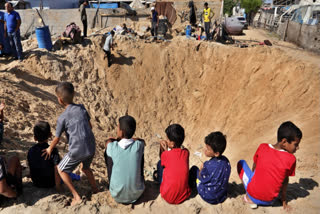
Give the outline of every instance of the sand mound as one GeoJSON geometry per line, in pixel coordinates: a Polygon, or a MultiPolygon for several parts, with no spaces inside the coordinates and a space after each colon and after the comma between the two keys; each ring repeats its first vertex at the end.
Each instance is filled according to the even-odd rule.
{"type": "MultiPolygon", "coordinates": [[[[177,37],[170,42],[152,44],[120,37],[114,53],[114,64],[108,69],[101,46],[103,40],[101,36],[96,36],[82,45],[69,46],[65,49],[50,53],[37,49],[30,49],[34,43],[25,44],[27,56],[23,63],[12,62],[7,64],[0,64],[0,98],[7,101],[5,135],[1,151],[5,152],[18,153],[25,166],[26,151],[33,144],[32,127],[36,120],[40,119],[49,121],[54,129],[58,115],[64,110],[57,103],[54,92],[57,81],[70,81],[74,83],[77,93],[76,102],[83,103],[90,112],[97,142],[97,152],[92,166],[99,185],[105,191],[92,195],[85,179],[76,183],[76,187],[86,198],[84,203],[76,207],[67,207],[69,194],[59,195],[53,190],[47,191],[33,187],[30,178],[24,177],[25,190],[23,196],[16,201],[4,201],[0,212],[7,213],[14,211],[18,213],[32,212],[71,213],[97,212],[168,213],[174,212],[195,213],[229,212],[233,213],[250,212],[249,208],[240,199],[244,191],[236,174],[235,166],[238,159],[246,159],[251,165],[253,154],[261,142],[274,143],[276,139],[276,131],[281,122],[291,120],[301,128],[304,135],[300,150],[296,153],[297,159],[297,175],[289,181],[288,198],[295,212],[299,213],[306,209],[314,214],[320,209],[316,202],[320,199],[318,183],[320,179],[319,174],[319,97],[320,89],[319,66],[288,56],[284,51],[273,47],[261,47],[242,49],[215,44],[192,41],[177,37]],[[158,135],[165,137],[164,130],[170,123],[179,123],[186,129],[186,138],[184,145],[191,151],[190,165],[199,164],[199,158],[192,153],[202,150],[204,137],[212,131],[219,130],[227,135],[228,144],[225,154],[229,159],[233,167],[230,182],[229,197],[222,205],[212,206],[203,201],[198,195],[178,206],[168,205],[159,196],[158,186],[152,182],[151,174],[158,160],[158,135]],[[136,118],[137,122],[136,136],[145,138],[147,145],[145,156],[146,162],[145,172],[147,189],[141,200],[137,204],[128,206],[115,204],[106,188],[107,180],[103,154],[104,140],[111,135],[115,135],[116,120],[127,112],[136,118]]],[[[281,212],[280,202],[276,208],[258,208],[257,213],[281,212]]],[[[65,143],[60,143],[59,148],[62,154],[67,151],[65,143]]]]}

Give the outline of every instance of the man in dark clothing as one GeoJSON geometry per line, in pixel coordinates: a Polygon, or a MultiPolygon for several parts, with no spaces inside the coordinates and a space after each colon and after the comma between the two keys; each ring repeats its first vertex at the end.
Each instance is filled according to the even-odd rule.
{"type": "Polygon", "coordinates": [[[157,32],[159,20],[158,18],[158,14],[154,7],[151,8],[152,16],[152,22],[151,33],[153,37],[154,35],[154,38],[157,38],[157,32]]]}
{"type": "Polygon", "coordinates": [[[195,7],[193,1],[189,1],[188,7],[190,8],[189,15],[189,19],[190,25],[195,26],[196,26],[196,18],[195,7]]]}
{"type": "Polygon", "coordinates": [[[83,37],[87,37],[87,21],[86,6],[88,5],[88,1],[84,1],[80,6],[80,12],[81,20],[83,24],[83,37]]]}

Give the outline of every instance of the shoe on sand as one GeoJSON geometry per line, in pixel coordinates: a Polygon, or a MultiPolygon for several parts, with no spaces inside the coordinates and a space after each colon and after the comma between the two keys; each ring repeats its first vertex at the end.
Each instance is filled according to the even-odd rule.
{"type": "Polygon", "coordinates": [[[251,209],[257,209],[258,207],[258,205],[250,202],[248,201],[246,195],[244,195],[243,200],[245,203],[249,204],[251,209]]]}

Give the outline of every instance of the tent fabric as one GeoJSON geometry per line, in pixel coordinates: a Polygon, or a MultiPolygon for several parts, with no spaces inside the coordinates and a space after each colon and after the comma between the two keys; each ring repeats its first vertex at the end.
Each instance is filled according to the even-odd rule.
{"type": "Polygon", "coordinates": [[[161,15],[166,16],[170,24],[173,25],[175,22],[177,18],[176,15],[176,11],[173,6],[173,2],[156,2],[155,9],[158,13],[159,17],[161,15]]]}
{"type": "Polygon", "coordinates": [[[139,0],[133,0],[133,1],[130,5],[131,8],[136,9],[141,9],[146,7],[140,2],[142,1],[139,0]]]}

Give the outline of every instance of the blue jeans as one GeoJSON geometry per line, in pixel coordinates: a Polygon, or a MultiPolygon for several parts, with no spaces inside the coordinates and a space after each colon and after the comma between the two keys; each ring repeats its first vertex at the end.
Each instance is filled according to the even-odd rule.
{"type": "Polygon", "coordinates": [[[253,198],[247,191],[247,187],[249,183],[250,183],[253,176],[254,176],[254,172],[252,172],[245,160],[240,160],[238,163],[237,167],[239,176],[243,183],[247,194],[253,203],[258,204],[256,205],[261,205],[268,206],[273,204],[273,202],[277,199],[275,199],[271,201],[264,201],[253,198]]]}
{"type": "Polygon", "coordinates": [[[18,30],[17,32],[13,32],[9,33],[9,32],[7,33],[9,40],[9,41],[13,55],[19,59],[23,59],[22,54],[22,48],[20,35],[20,31],[18,30]]]}
{"type": "Polygon", "coordinates": [[[197,185],[196,181],[198,177],[199,172],[199,168],[196,166],[192,166],[190,170],[189,171],[189,185],[191,188],[195,188],[197,185]]]}
{"type": "Polygon", "coordinates": [[[3,137],[4,127],[2,122],[0,122],[0,144],[2,141],[3,137]]]}
{"type": "Polygon", "coordinates": [[[161,185],[162,181],[163,171],[163,167],[161,165],[161,159],[157,164],[157,180],[161,185]]]}

